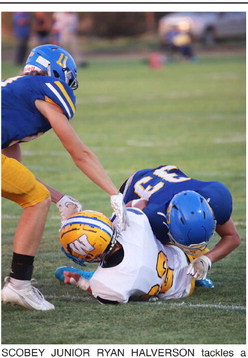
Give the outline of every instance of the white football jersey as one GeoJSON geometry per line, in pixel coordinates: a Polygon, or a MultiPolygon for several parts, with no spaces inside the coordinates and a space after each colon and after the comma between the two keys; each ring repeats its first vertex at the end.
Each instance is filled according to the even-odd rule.
{"type": "Polygon", "coordinates": [[[147,299],[155,295],[161,299],[169,299],[187,296],[193,291],[194,285],[194,279],[185,273],[189,263],[187,258],[183,251],[177,247],[170,245],[164,246],[155,238],[146,215],[140,210],[136,208],[127,208],[130,225],[121,234],[117,239],[123,247],[124,253],[123,261],[114,267],[101,267],[100,264],[89,282],[94,297],[98,297],[103,300],[116,301],[120,303],[125,303],[132,299],[147,299]]]}

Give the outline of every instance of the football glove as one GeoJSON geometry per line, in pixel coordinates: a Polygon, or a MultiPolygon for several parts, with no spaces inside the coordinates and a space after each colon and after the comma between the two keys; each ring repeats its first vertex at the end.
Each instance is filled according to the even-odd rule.
{"type": "Polygon", "coordinates": [[[193,276],[195,279],[200,280],[204,280],[206,277],[207,273],[211,267],[212,262],[211,261],[206,255],[203,255],[193,260],[189,265],[187,270],[187,274],[193,276]]]}
{"type": "Polygon", "coordinates": [[[61,217],[61,221],[62,223],[68,218],[72,215],[82,210],[82,206],[81,203],[72,197],[65,195],[56,203],[56,205],[60,212],[61,217]]]}
{"type": "Polygon", "coordinates": [[[126,229],[129,224],[127,214],[126,207],[123,201],[123,194],[121,193],[117,193],[119,194],[112,195],[111,198],[111,205],[116,215],[118,224],[118,227],[120,231],[126,230],[126,229]]]}

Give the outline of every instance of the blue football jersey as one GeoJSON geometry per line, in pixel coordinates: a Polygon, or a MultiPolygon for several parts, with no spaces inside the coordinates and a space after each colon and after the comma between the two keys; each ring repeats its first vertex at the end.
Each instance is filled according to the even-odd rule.
{"type": "Polygon", "coordinates": [[[168,229],[165,218],[167,208],[173,196],[184,190],[192,190],[197,192],[207,200],[213,211],[217,224],[222,225],[230,219],[232,211],[232,197],[228,189],[222,183],[215,181],[200,181],[189,177],[174,165],[165,165],[152,169],[144,169],[137,172],[124,183],[121,190],[124,194],[124,202],[127,203],[132,200],[142,198],[148,200],[148,204],[144,210],[149,220],[154,233],[159,240],[163,243],[167,243],[170,241],[168,235],[168,229]]]}
{"type": "Polygon", "coordinates": [[[75,112],[75,105],[76,99],[71,88],[63,81],[48,76],[32,75],[28,75],[24,76],[18,76],[7,79],[1,82],[2,92],[2,148],[5,148],[17,142],[25,142],[35,138],[49,130],[51,128],[50,124],[47,120],[37,109],[35,105],[35,100],[43,100],[57,105],[62,108],[64,113],[68,120],[72,118],[75,112]]]}

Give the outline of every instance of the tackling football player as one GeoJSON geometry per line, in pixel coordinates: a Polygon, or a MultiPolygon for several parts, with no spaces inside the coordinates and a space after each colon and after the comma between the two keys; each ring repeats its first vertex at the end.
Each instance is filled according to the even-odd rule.
{"type": "Polygon", "coordinates": [[[59,46],[47,44],[33,48],[27,60],[23,74],[6,79],[2,83],[2,196],[20,205],[23,209],[14,237],[13,254],[10,276],[6,278],[2,293],[2,301],[17,304],[29,309],[42,310],[54,309],[53,305],[46,301],[40,292],[31,285],[34,257],[38,249],[44,228],[47,214],[51,201],[55,202],[61,213],[62,221],[75,212],[81,210],[81,204],[76,200],[37,180],[33,174],[24,166],[20,163],[21,159],[20,143],[29,141],[38,137],[52,128],[76,165],[92,181],[111,196],[111,204],[117,216],[120,229],[125,229],[127,224],[126,211],[122,195],[115,186],[92,151],[84,144],[68,121],[74,116],[76,99],[73,92],[78,87],[77,70],[74,60],[68,52],[59,46]]]}
{"type": "Polygon", "coordinates": [[[211,267],[211,264],[223,258],[236,248],[240,243],[240,238],[234,223],[231,218],[232,208],[232,197],[229,190],[222,183],[215,181],[200,181],[189,177],[174,165],[162,165],[156,168],[140,170],[130,177],[122,186],[120,190],[124,195],[124,202],[129,206],[135,205],[142,209],[147,216],[151,225],[153,231],[158,240],[164,244],[174,244],[194,256],[195,260],[190,265],[188,272],[198,280],[204,279],[208,271],[211,267]],[[220,239],[213,249],[209,250],[206,248],[215,230],[220,237],[220,239]]]}

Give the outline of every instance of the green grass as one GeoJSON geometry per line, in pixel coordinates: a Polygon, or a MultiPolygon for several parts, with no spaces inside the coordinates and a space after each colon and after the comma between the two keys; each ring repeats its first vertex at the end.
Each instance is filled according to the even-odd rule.
{"type": "MultiPolygon", "coordinates": [[[[53,312],[29,312],[18,307],[2,306],[2,344],[110,344],[245,344],[245,312],[242,308],[245,304],[245,87],[245,55],[239,54],[202,56],[199,63],[172,63],[159,70],[152,70],[142,60],[121,58],[92,60],[89,67],[79,70],[80,87],[77,92],[77,114],[72,124],[86,144],[96,153],[117,186],[136,170],[163,164],[175,164],[192,177],[202,180],[219,180],[229,187],[233,195],[233,217],[241,237],[241,246],[226,258],[214,264],[209,275],[215,283],[215,289],[197,288],[191,297],[166,302],[161,305],[154,303],[135,303],[114,307],[99,305],[93,298],[73,287],[62,285],[53,277],[54,271],[58,266],[72,264],[61,254],[58,240],[59,216],[55,205],[51,207],[41,247],[35,261],[34,277],[38,280],[38,287],[57,308],[53,312]],[[174,304],[184,302],[181,306],[174,304]]],[[[102,211],[108,216],[111,212],[108,196],[81,174],[64,151],[56,136],[51,132],[32,142],[22,145],[24,163],[42,180],[76,198],[84,204],[84,208],[102,211]]],[[[2,275],[8,275],[12,249],[12,239],[21,209],[9,201],[2,200],[2,275]]],[[[18,69],[8,63],[3,63],[2,70],[3,77],[15,75],[18,69]]],[[[218,241],[215,236],[212,246],[218,241]]]]}

